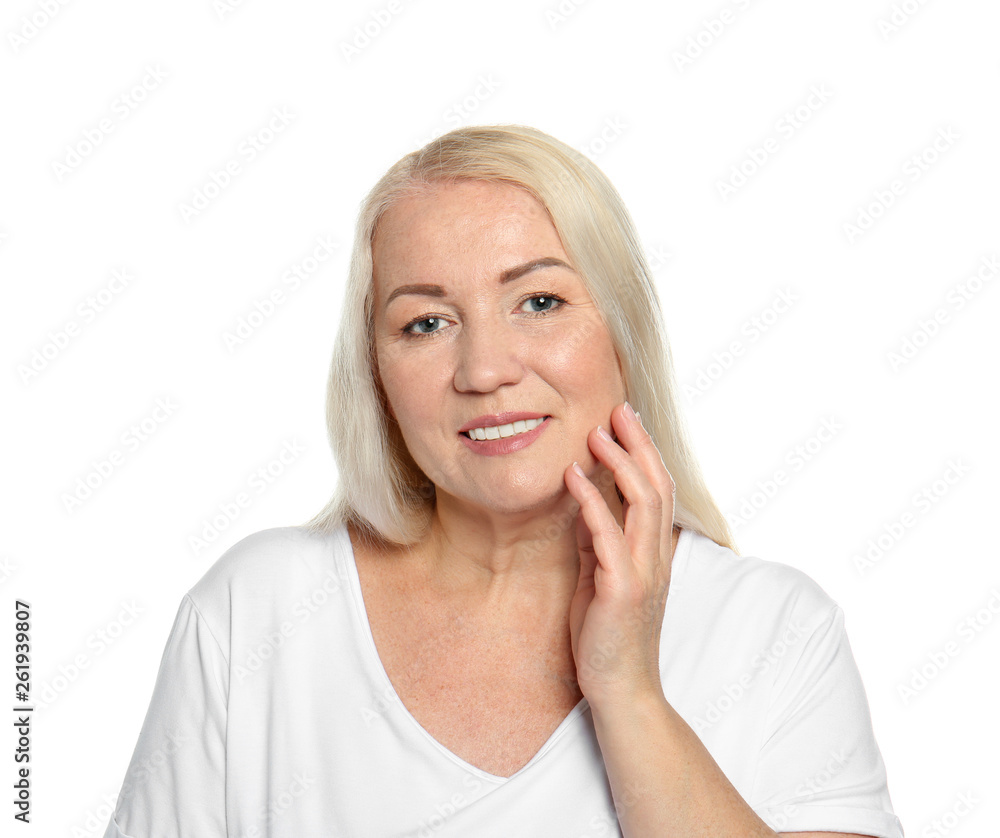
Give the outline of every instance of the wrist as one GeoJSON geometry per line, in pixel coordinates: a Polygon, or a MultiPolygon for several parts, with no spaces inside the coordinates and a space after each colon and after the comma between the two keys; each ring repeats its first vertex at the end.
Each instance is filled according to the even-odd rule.
{"type": "Polygon", "coordinates": [[[611,690],[604,684],[600,690],[585,695],[591,708],[595,725],[633,721],[641,725],[647,719],[663,712],[664,706],[668,706],[661,684],[645,682],[640,684],[618,685],[611,690]]]}

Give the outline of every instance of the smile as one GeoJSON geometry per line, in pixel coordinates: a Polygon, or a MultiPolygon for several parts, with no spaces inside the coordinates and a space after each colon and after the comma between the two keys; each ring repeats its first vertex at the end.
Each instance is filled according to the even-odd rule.
{"type": "Polygon", "coordinates": [[[472,439],[482,441],[510,437],[533,430],[540,425],[547,417],[536,419],[520,420],[513,423],[496,426],[476,428],[462,433],[472,439]]]}
{"type": "Polygon", "coordinates": [[[464,445],[475,453],[487,456],[494,456],[512,453],[530,445],[542,434],[549,424],[552,416],[547,416],[541,419],[520,420],[509,424],[474,429],[459,434],[464,445]]]}

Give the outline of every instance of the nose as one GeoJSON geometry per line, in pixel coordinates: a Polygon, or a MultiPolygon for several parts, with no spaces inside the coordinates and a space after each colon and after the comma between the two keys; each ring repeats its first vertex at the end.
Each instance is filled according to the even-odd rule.
{"type": "Polygon", "coordinates": [[[520,381],[523,375],[523,343],[519,340],[515,330],[493,322],[477,322],[464,325],[456,345],[458,355],[455,368],[455,387],[462,392],[489,392],[505,384],[514,384],[520,381]]]}

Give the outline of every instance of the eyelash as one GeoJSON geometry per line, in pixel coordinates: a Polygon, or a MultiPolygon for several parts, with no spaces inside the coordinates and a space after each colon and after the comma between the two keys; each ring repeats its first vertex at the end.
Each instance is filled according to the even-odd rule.
{"type": "MultiPolygon", "coordinates": [[[[401,331],[404,337],[409,338],[424,338],[431,337],[438,333],[440,329],[430,332],[423,333],[411,331],[412,327],[427,320],[444,320],[445,318],[437,316],[422,316],[412,320],[403,327],[401,331]]],[[[556,301],[558,305],[545,311],[531,312],[526,313],[532,316],[544,316],[552,313],[562,306],[567,301],[558,295],[553,293],[537,293],[529,296],[520,301],[519,307],[530,300],[542,298],[556,301]]]]}

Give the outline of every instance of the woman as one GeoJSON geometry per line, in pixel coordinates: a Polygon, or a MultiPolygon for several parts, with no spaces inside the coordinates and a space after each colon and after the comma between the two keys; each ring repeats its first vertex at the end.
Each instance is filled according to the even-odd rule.
{"type": "Polygon", "coordinates": [[[161,836],[774,836],[902,836],[840,609],[808,576],[785,565],[736,555],[723,517],[705,487],[681,424],[659,303],[628,213],[607,178],[578,152],[533,128],[498,126],[457,129],[398,161],[371,191],[360,213],[346,302],[329,381],[328,423],[341,481],[328,507],[307,525],[260,531],[229,549],[183,599],[164,654],[151,705],[106,838],[161,836]]]}

